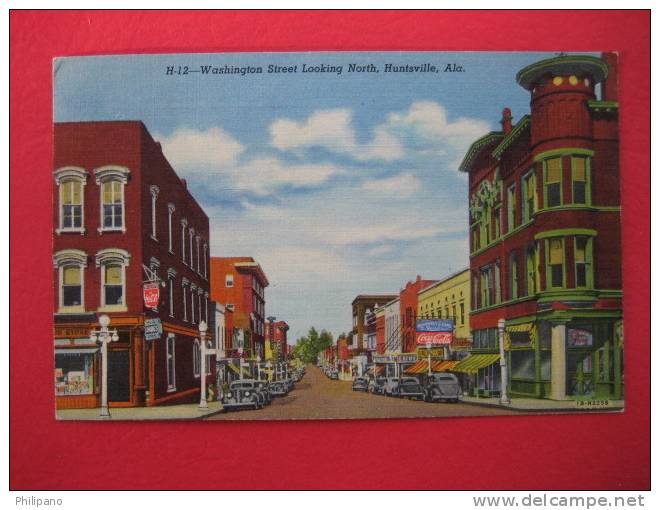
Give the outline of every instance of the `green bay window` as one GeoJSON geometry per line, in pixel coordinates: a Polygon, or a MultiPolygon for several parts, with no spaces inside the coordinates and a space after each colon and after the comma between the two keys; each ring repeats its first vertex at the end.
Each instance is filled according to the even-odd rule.
{"type": "Polygon", "coordinates": [[[564,243],[562,238],[552,238],[547,240],[546,245],[546,250],[547,284],[549,288],[560,288],[565,286],[564,277],[564,243]]]}
{"type": "Polygon", "coordinates": [[[554,207],[562,205],[562,158],[560,157],[546,159],[544,163],[545,171],[545,194],[544,199],[545,203],[545,207],[554,207]]]}
{"type": "Polygon", "coordinates": [[[573,204],[587,204],[590,202],[589,177],[589,159],[586,157],[576,156],[571,158],[572,180],[572,184],[573,204]]]}
{"type": "Polygon", "coordinates": [[[579,236],[574,239],[575,278],[575,287],[590,288],[593,286],[592,263],[592,242],[590,237],[579,236]]]}

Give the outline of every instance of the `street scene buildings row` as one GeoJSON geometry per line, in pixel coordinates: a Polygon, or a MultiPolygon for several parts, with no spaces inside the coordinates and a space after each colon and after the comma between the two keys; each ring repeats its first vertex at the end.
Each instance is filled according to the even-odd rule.
{"type": "MultiPolygon", "coordinates": [[[[264,324],[265,304],[264,289],[269,283],[259,264],[249,257],[228,258],[210,257],[209,219],[165,158],[160,147],[141,122],[103,122],[57,123],[54,128],[54,173],[55,189],[53,221],[55,391],[58,409],[98,407],[101,390],[99,348],[93,336],[101,316],[106,314],[117,337],[107,347],[107,398],[111,407],[149,406],[196,401],[200,397],[200,379],[205,375],[211,397],[215,393],[216,361],[254,376],[254,372],[286,357],[286,322],[278,322],[276,335],[271,334],[264,324]],[[270,349],[270,341],[282,344],[270,349]]],[[[231,375],[222,370],[221,377],[231,380],[231,375]]]]}
{"type": "Polygon", "coordinates": [[[469,176],[469,228],[470,264],[465,270],[437,281],[417,278],[393,295],[358,295],[353,302],[353,328],[350,337],[322,354],[322,362],[336,365],[341,377],[384,375],[388,377],[448,371],[460,376],[465,394],[488,397],[505,395],[558,400],[588,398],[621,399],[624,393],[617,80],[616,54],[605,54],[600,58],[589,56],[560,56],[530,65],[518,72],[517,83],[531,93],[531,112],[513,125],[511,109],[503,109],[500,131],[490,132],[472,144],[458,169],[469,176]],[[424,344],[415,344],[415,325],[419,319],[450,319],[454,328],[451,342],[429,352],[424,344]]]}

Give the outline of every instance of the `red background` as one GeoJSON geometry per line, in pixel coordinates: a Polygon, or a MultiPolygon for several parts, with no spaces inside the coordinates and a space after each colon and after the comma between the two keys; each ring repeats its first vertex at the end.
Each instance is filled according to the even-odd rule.
{"type": "Polygon", "coordinates": [[[11,99],[10,209],[11,213],[10,328],[10,487],[14,489],[121,489],[306,488],[583,489],[642,489],[650,487],[650,142],[650,15],[646,12],[340,12],[152,12],[137,11],[15,12],[10,13],[11,99]],[[586,51],[615,50],[620,52],[620,103],[626,351],[626,411],[619,414],[586,414],[476,418],[305,422],[141,423],[55,422],[52,374],[51,208],[52,176],[52,125],[51,58],[58,56],[113,53],[245,51],[291,51],[295,50],[503,50],[586,51]],[[436,462],[428,462],[428,441],[417,438],[437,438],[436,462]],[[200,462],[207,474],[200,477],[200,462]],[[418,476],[420,461],[425,475],[418,476]]]}

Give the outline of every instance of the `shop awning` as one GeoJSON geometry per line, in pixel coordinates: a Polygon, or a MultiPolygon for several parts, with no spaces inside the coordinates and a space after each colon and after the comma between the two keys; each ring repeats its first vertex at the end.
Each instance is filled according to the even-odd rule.
{"type": "Polygon", "coordinates": [[[232,371],[238,375],[240,375],[240,373],[239,368],[235,365],[233,363],[230,362],[226,364],[232,371]]]}
{"type": "Polygon", "coordinates": [[[404,370],[404,373],[409,374],[420,374],[428,372],[428,364],[427,360],[419,360],[411,366],[404,370]]]}
{"type": "Polygon", "coordinates": [[[455,365],[452,370],[456,372],[461,372],[471,374],[476,374],[478,370],[486,367],[498,361],[500,358],[500,354],[473,354],[462,360],[455,365]]]}
{"type": "Polygon", "coordinates": [[[506,350],[510,349],[517,346],[521,347],[526,346],[534,347],[536,343],[538,334],[536,326],[534,322],[508,326],[505,329],[504,342],[504,346],[506,350]]]}
{"type": "Polygon", "coordinates": [[[455,369],[456,365],[460,363],[460,361],[444,360],[432,362],[432,372],[439,372],[452,371],[455,369]]]}
{"type": "MultiPolygon", "coordinates": [[[[384,371],[384,367],[380,366],[376,366],[376,373],[377,375],[382,373],[384,371]]],[[[367,372],[369,374],[373,374],[373,367],[371,368],[369,368],[367,372]]]]}

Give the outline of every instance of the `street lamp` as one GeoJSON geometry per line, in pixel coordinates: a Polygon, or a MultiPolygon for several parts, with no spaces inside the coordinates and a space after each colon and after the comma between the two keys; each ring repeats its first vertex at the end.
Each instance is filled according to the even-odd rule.
{"type": "Polygon", "coordinates": [[[257,380],[260,381],[261,379],[261,372],[260,367],[261,357],[258,355],[257,354],[256,360],[257,376],[257,380]]]}
{"type": "Polygon", "coordinates": [[[505,320],[503,318],[498,320],[498,329],[499,335],[498,335],[500,355],[501,380],[500,403],[507,405],[511,403],[510,399],[507,392],[508,378],[508,370],[505,353],[504,346],[505,320]]]}
{"type": "Polygon", "coordinates": [[[92,342],[101,344],[102,370],[101,403],[101,407],[100,416],[104,418],[110,418],[107,396],[107,355],[108,351],[107,347],[109,342],[118,342],[118,337],[117,330],[110,331],[109,326],[111,321],[109,316],[104,314],[99,317],[100,330],[92,330],[90,333],[90,338],[92,342]]]}
{"type": "Polygon", "coordinates": [[[206,335],[208,327],[205,321],[201,320],[198,327],[200,336],[201,347],[200,352],[201,352],[200,359],[201,371],[200,378],[201,382],[200,395],[200,401],[198,409],[202,411],[208,410],[208,406],[206,396],[206,335]]]}

